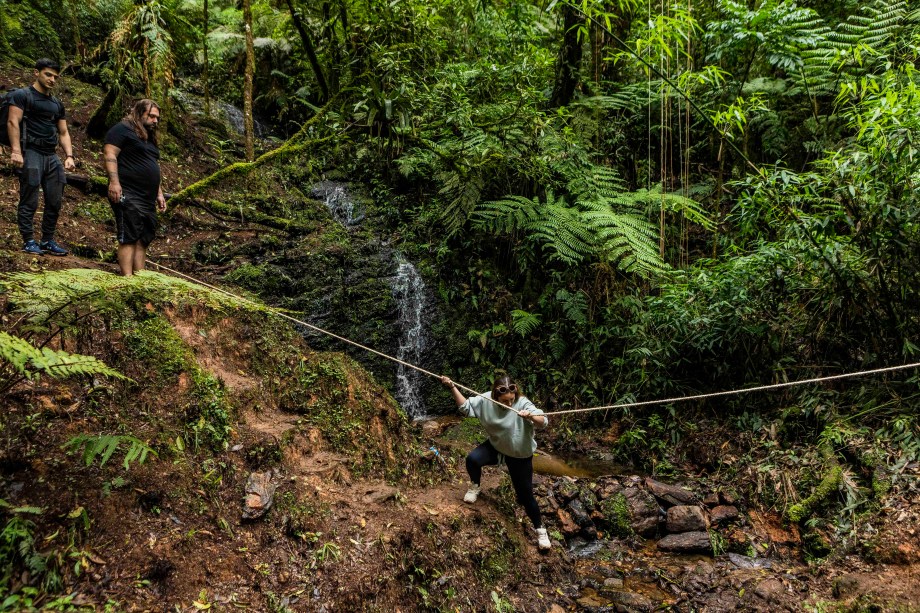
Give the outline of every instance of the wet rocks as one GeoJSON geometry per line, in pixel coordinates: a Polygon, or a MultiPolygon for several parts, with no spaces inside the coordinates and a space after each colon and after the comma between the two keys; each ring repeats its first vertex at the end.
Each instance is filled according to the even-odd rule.
{"type": "Polygon", "coordinates": [[[661,537],[657,549],[679,553],[713,553],[713,542],[720,543],[720,549],[735,542],[731,535],[739,529],[738,521],[743,519],[739,509],[728,502],[735,499],[719,491],[699,495],[684,487],[662,483],[654,479],[631,476],[622,478],[606,477],[594,482],[568,477],[562,477],[541,483],[535,488],[543,515],[554,519],[560,532],[569,540],[585,539],[590,540],[600,537],[626,538],[636,535],[646,538],[661,537]],[[711,530],[724,530],[724,534],[712,534],[711,530]]]}
{"type": "Polygon", "coordinates": [[[660,508],[654,497],[644,490],[638,487],[628,487],[622,492],[629,508],[631,528],[634,532],[642,536],[652,536],[657,533],[661,515],[660,508]]]}
{"type": "Polygon", "coordinates": [[[658,499],[670,506],[697,504],[698,498],[691,492],[681,487],[665,484],[647,477],[645,484],[649,491],[658,499]]]}
{"type": "Polygon", "coordinates": [[[664,551],[678,553],[711,552],[712,546],[709,533],[702,531],[695,531],[693,532],[685,532],[677,534],[669,534],[658,541],[657,546],[659,550],[664,551]]]}
{"type": "Polygon", "coordinates": [[[736,507],[728,505],[720,505],[711,509],[710,514],[710,521],[714,524],[719,525],[726,524],[738,518],[740,514],[736,507]]]}
{"type": "Polygon", "coordinates": [[[681,505],[672,507],[667,510],[666,528],[669,533],[680,533],[700,531],[706,531],[709,527],[709,522],[704,515],[701,508],[694,506],[681,505]]]}

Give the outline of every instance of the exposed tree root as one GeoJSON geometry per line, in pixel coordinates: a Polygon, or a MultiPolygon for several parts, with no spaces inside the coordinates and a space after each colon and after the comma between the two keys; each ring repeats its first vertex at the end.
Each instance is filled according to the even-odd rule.
{"type": "Polygon", "coordinates": [[[820,453],[829,467],[829,471],[811,495],[801,502],[793,505],[786,511],[786,517],[790,522],[799,523],[810,517],[814,509],[829,496],[840,488],[843,473],[842,468],[837,461],[833,450],[829,443],[823,442],[819,448],[820,453]]]}

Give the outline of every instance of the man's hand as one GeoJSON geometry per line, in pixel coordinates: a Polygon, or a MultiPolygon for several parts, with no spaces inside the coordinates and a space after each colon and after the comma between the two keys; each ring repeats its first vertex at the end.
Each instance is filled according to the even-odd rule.
{"type": "Polygon", "coordinates": [[[73,171],[76,167],[74,157],[71,155],[65,158],[64,165],[65,170],[69,171],[73,171]]]}
{"type": "Polygon", "coordinates": [[[120,183],[114,182],[110,182],[108,189],[108,197],[110,201],[114,204],[120,203],[122,195],[122,189],[120,183]]]}
{"type": "Polygon", "coordinates": [[[162,192],[158,193],[156,201],[157,205],[157,210],[162,213],[166,211],[167,206],[165,198],[162,192]]]}
{"type": "Polygon", "coordinates": [[[16,168],[22,168],[24,165],[24,160],[23,156],[21,152],[13,151],[11,154],[11,164],[16,168]]]}

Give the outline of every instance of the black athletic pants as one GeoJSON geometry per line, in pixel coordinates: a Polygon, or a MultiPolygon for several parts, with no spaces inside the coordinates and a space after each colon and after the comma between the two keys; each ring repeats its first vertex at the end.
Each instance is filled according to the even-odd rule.
{"type": "Polygon", "coordinates": [[[42,232],[41,241],[53,241],[60,211],[63,191],[66,181],[65,171],[61,161],[56,154],[43,154],[27,148],[23,151],[24,165],[19,171],[20,197],[17,214],[17,222],[24,243],[34,238],[33,221],[39,205],[39,189],[44,193],[44,208],[41,227],[42,232]]]}
{"type": "MultiPolygon", "coordinates": [[[[522,505],[526,513],[536,529],[542,527],[542,521],[538,504],[534,496],[532,479],[533,471],[533,456],[525,458],[516,458],[508,456],[503,456],[515,491],[517,502],[522,505]]],[[[483,466],[498,464],[499,454],[488,440],[470,452],[466,458],[466,468],[471,481],[478,486],[481,482],[481,474],[483,466]]]]}

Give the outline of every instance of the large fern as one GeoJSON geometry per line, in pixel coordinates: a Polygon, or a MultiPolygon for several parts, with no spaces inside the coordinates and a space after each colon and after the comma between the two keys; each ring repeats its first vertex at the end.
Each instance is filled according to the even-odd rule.
{"type": "Polygon", "coordinates": [[[612,263],[625,272],[635,273],[645,277],[667,270],[667,266],[660,257],[658,245],[658,229],[644,217],[631,213],[618,213],[608,203],[602,202],[587,203],[589,210],[583,213],[583,218],[595,232],[598,250],[603,259],[612,263]]]}
{"type": "Polygon", "coordinates": [[[4,364],[0,368],[0,391],[6,391],[23,379],[34,379],[41,374],[45,374],[53,378],[60,379],[76,375],[103,375],[123,379],[127,378],[116,370],[111,368],[95,357],[54,350],[47,347],[37,348],[24,339],[0,331],[0,358],[4,364]]]}
{"type": "Polygon", "coordinates": [[[713,222],[701,205],[694,200],[677,194],[662,194],[659,188],[629,192],[619,191],[620,183],[615,174],[601,172],[596,168],[594,173],[572,183],[586,196],[574,205],[548,191],[545,201],[512,195],[502,199],[481,203],[471,216],[474,227],[499,235],[522,235],[524,240],[541,246],[551,260],[556,260],[570,266],[589,259],[612,263],[622,271],[649,277],[667,270],[668,266],[660,257],[658,247],[658,227],[649,221],[651,211],[660,209],[681,214],[691,221],[711,230],[713,222]]]}
{"type": "Polygon", "coordinates": [[[548,253],[548,257],[570,265],[581,261],[590,254],[594,253],[594,237],[582,221],[578,208],[567,205],[564,198],[556,199],[552,192],[548,192],[545,202],[541,203],[538,197],[531,199],[512,195],[500,200],[483,202],[477,208],[472,217],[474,226],[498,234],[509,234],[519,232],[524,235],[525,240],[541,244],[548,253]]]}
{"type": "Polygon", "coordinates": [[[905,0],[876,0],[862,6],[859,12],[851,15],[844,22],[833,28],[817,19],[809,24],[799,24],[803,30],[810,26],[808,33],[812,38],[812,44],[801,53],[804,63],[802,69],[791,75],[812,96],[837,94],[841,77],[856,77],[883,69],[885,64],[892,62],[910,61],[915,56],[920,32],[920,9],[911,7],[905,0]]]}

